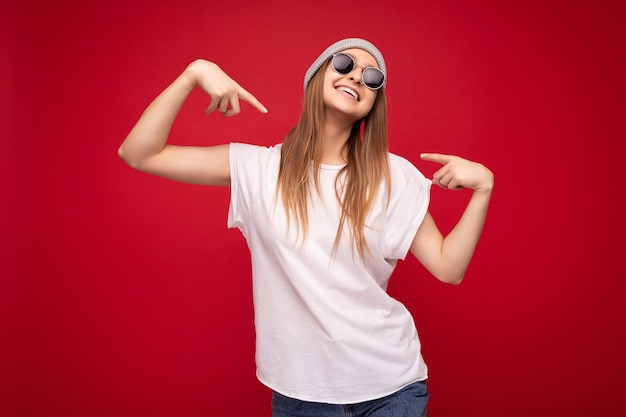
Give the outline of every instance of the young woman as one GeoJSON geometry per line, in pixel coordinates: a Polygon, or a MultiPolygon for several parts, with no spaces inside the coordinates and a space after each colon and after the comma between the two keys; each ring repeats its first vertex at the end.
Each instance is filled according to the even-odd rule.
{"type": "Polygon", "coordinates": [[[483,229],[494,180],[492,173],[482,165],[452,155],[424,154],[422,159],[442,164],[431,182],[446,189],[473,189],[472,197],[455,228],[444,238],[427,210],[431,183],[409,161],[388,152],[385,97],[386,65],[381,52],[369,41],[351,37],[332,44],[316,59],[306,73],[304,83],[304,107],[298,124],[289,132],[281,145],[266,147],[235,143],[206,147],[175,146],[167,143],[169,131],[180,108],[194,87],[202,88],[211,98],[207,113],[217,110],[226,117],[239,114],[241,99],[263,113],[266,107],[213,63],[202,60],[195,61],[150,104],[119,149],[119,155],[132,167],[159,176],[190,183],[232,187],[228,225],[242,230],[251,252],[255,311],[257,377],[273,391],[273,416],[425,416],[427,369],[420,352],[420,344],[412,317],[405,307],[386,293],[387,284],[396,263],[410,251],[438,280],[455,284],[461,282],[483,229]]]}

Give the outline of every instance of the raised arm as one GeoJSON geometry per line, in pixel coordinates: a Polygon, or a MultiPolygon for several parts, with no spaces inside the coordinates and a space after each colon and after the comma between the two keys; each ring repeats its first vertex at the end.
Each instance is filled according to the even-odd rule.
{"type": "Polygon", "coordinates": [[[180,76],[170,85],[149,105],[117,151],[119,155],[129,166],[144,172],[182,182],[206,185],[219,185],[228,186],[230,182],[229,160],[228,155],[229,145],[205,146],[179,146],[168,144],[167,140],[174,121],[184,102],[195,87],[200,87],[210,96],[211,102],[206,111],[207,115],[216,109],[226,117],[237,115],[240,111],[240,99],[245,101],[261,112],[267,113],[265,107],[251,94],[234,81],[215,64],[204,60],[198,60],[190,64],[180,76]]]}
{"type": "Polygon", "coordinates": [[[494,177],[491,171],[482,165],[455,156],[435,154],[423,154],[422,159],[439,163],[444,165],[433,176],[433,183],[445,189],[458,190],[466,188],[472,189],[473,193],[467,206],[458,222],[450,233],[445,237],[441,234],[429,212],[422,223],[418,230],[411,245],[411,251],[418,260],[436,277],[446,283],[457,284],[461,282],[469,265],[483,229],[494,182],[494,177]]]}

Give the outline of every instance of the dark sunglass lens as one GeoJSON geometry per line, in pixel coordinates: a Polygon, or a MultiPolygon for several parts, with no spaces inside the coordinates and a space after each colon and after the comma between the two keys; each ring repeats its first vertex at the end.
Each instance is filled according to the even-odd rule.
{"type": "Polygon", "coordinates": [[[351,57],[347,55],[342,53],[338,53],[333,57],[332,64],[335,71],[341,74],[347,74],[352,71],[353,67],[354,67],[354,63],[351,57]]]}
{"type": "Polygon", "coordinates": [[[372,89],[376,89],[380,88],[383,84],[384,80],[384,75],[381,71],[377,69],[372,67],[367,67],[363,72],[362,79],[363,77],[363,83],[368,87],[372,89]]]}

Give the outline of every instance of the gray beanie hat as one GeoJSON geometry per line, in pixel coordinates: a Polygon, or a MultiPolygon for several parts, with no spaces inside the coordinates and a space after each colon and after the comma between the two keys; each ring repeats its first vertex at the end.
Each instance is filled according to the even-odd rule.
{"type": "Polygon", "coordinates": [[[336,53],[343,51],[343,50],[355,48],[364,50],[370,53],[376,60],[380,70],[383,72],[385,78],[383,85],[386,84],[387,78],[387,72],[385,62],[381,53],[372,43],[360,38],[349,38],[338,41],[330,46],[317,58],[305,73],[304,82],[304,90],[306,91],[308,84],[312,78],[325,62],[336,53]]]}

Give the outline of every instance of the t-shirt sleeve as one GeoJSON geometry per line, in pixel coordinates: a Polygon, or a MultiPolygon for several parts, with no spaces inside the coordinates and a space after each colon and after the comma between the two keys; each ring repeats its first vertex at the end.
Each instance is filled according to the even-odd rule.
{"type": "Polygon", "coordinates": [[[415,235],[427,212],[429,204],[431,183],[410,161],[390,153],[391,181],[391,192],[385,224],[385,243],[384,247],[385,257],[389,259],[405,259],[415,235]]]}
{"type": "Polygon", "coordinates": [[[230,175],[231,183],[231,195],[228,216],[228,221],[227,226],[230,228],[239,228],[245,235],[245,231],[246,220],[249,214],[263,189],[263,169],[266,164],[269,148],[259,146],[237,143],[230,143],[229,150],[230,175]]]}

